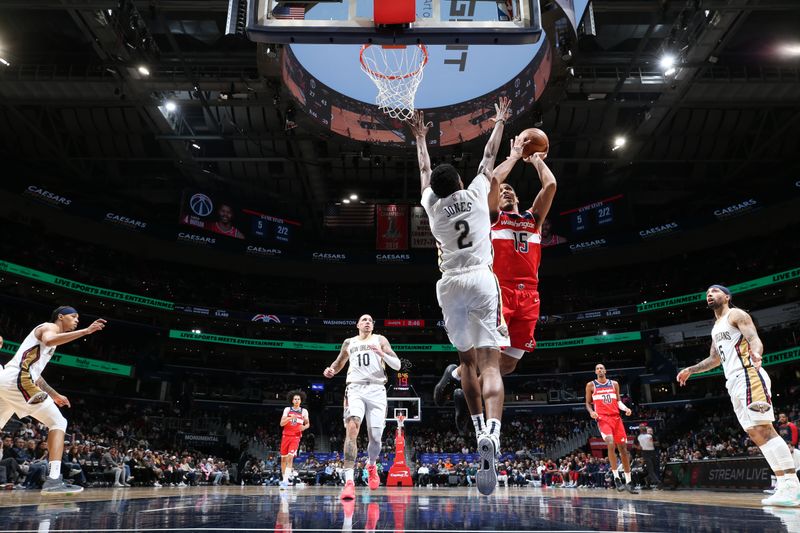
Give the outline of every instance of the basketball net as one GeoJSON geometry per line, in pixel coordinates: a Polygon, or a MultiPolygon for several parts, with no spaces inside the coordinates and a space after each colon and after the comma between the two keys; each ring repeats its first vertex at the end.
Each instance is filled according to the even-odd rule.
{"type": "Polygon", "coordinates": [[[414,105],[415,95],[422,80],[424,68],[428,61],[428,55],[427,48],[422,44],[406,46],[402,45],[376,45],[366,44],[361,47],[360,56],[361,68],[375,84],[378,90],[376,104],[381,111],[393,118],[405,121],[411,120],[415,109],[414,105]]]}

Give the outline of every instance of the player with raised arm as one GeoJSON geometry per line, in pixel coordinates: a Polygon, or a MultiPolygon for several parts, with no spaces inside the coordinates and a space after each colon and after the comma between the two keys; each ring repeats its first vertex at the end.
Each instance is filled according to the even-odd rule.
{"type": "Polygon", "coordinates": [[[639,490],[632,484],[631,474],[630,459],[627,449],[627,435],[619,411],[624,411],[626,416],[631,416],[631,410],[620,400],[620,391],[618,382],[606,378],[606,367],[602,363],[595,366],[596,379],[587,383],[586,387],[585,406],[591,417],[597,421],[600,433],[607,445],[609,461],[617,490],[622,491],[626,490],[633,494],[638,494],[639,490]],[[622,460],[625,480],[624,484],[619,476],[615,446],[618,451],[622,460]]]}
{"type": "Polygon", "coordinates": [[[366,421],[368,430],[368,486],[372,491],[381,486],[376,465],[381,449],[381,444],[385,423],[387,404],[385,365],[395,370],[400,370],[401,366],[400,360],[385,337],[374,333],[374,319],[366,313],[360,317],[357,323],[359,334],[344,341],[338,357],[322,374],[327,378],[332,378],[349,362],[345,392],[343,417],[346,430],[344,446],[344,471],[345,485],[339,497],[343,500],[351,500],[355,499],[354,469],[357,453],[357,438],[362,422],[366,421]]]}
{"type": "Polygon", "coordinates": [[[777,479],[777,488],[774,494],[762,500],[762,505],[795,507],[800,505],[800,483],[797,478],[795,466],[789,447],[773,427],[774,415],[770,389],[771,379],[761,366],[763,346],[751,317],[748,313],[731,305],[732,293],[727,287],[715,283],[706,290],[706,301],[709,308],[713,310],[716,320],[711,332],[712,340],[709,357],[694,365],[683,369],[677,374],[677,381],[683,387],[691,375],[708,371],[722,364],[726,385],[737,419],[750,438],[760,449],[777,479]]]}
{"type": "MultiPolygon", "coordinates": [[[[510,346],[503,349],[500,358],[500,372],[504,376],[513,372],[524,354],[534,350],[536,344],[534,334],[539,315],[540,305],[538,286],[538,271],[541,259],[541,236],[542,226],[552,205],[557,186],[556,178],[544,161],[547,153],[534,153],[523,160],[533,165],[541,183],[541,188],[529,209],[519,213],[519,200],[512,186],[504,182],[518,160],[523,159],[523,147],[528,142],[516,137],[511,143],[511,149],[509,157],[494,169],[492,185],[489,196],[492,241],[494,257],[493,269],[501,288],[503,315],[510,339],[510,346]]],[[[449,365],[434,389],[434,400],[437,405],[443,405],[449,387],[460,380],[460,367],[449,365]]],[[[456,411],[457,426],[463,430],[463,395],[457,389],[453,394],[456,411]]]]}
{"type": "Polygon", "coordinates": [[[52,357],[57,347],[104,329],[106,321],[102,319],[95,320],[89,327],[78,330],[79,315],[75,308],[61,305],[52,312],[50,321],[36,326],[21,343],[15,355],[0,373],[0,428],[4,427],[14,413],[20,418],[31,416],[48,427],[48,442],[49,474],[42,488],[43,495],[81,493],[83,487],[65,483],[61,475],[61,466],[67,422],[58,407],[71,407],[69,399],[59,393],[45,381],[41,374],[52,357]]]}
{"type": "Polygon", "coordinates": [[[293,470],[293,461],[297,453],[302,434],[310,425],[309,412],[301,406],[307,395],[301,390],[291,390],[287,396],[292,405],[284,409],[280,422],[282,429],[282,437],[280,449],[282,480],[279,485],[281,490],[285,490],[288,486],[290,476],[293,470]]]}
{"type": "Polygon", "coordinates": [[[502,136],[503,126],[510,110],[510,100],[502,96],[496,107],[495,125],[488,141],[476,176],[466,190],[457,170],[450,164],[441,164],[432,170],[426,143],[426,135],[430,125],[426,123],[422,111],[416,111],[411,124],[417,147],[422,194],[421,203],[429,218],[431,231],[437,242],[441,277],[436,286],[437,299],[442,311],[448,337],[458,351],[462,369],[462,385],[478,438],[480,468],[476,476],[479,492],[491,495],[497,483],[495,465],[496,455],[499,451],[504,389],[499,364],[501,346],[507,346],[510,340],[500,332],[503,325],[500,290],[492,269],[492,248],[490,234],[489,196],[495,159],[502,136]]]}

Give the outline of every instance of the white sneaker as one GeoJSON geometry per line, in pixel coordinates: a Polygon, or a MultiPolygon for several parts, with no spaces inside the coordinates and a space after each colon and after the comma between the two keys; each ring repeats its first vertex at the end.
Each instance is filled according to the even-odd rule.
{"type": "Polygon", "coordinates": [[[155,481],[153,487],[156,488],[160,488],[163,486],[157,481],[155,481]]]}
{"type": "Polygon", "coordinates": [[[187,486],[186,483],[182,482],[181,482],[177,485],[179,488],[183,488],[187,486]]]}
{"type": "Polygon", "coordinates": [[[114,483],[113,487],[117,488],[121,488],[125,486],[121,483],[117,482],[115,483],[114,483]]]}
{"type": "Polygon", "coordinates": [[[798,496],[798,491],[795,487],[783,485],[778,488],[774,494],[766,498],[761,501],[762,505],[767,506],[796,507],[800,506],[800,499],[798,496]]]}

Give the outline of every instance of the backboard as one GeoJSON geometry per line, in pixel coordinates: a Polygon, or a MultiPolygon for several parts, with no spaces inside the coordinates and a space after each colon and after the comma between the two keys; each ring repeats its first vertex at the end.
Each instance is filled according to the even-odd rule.
{"type": "Polygon", "coordinates": [[[401,413],[406,416],[405,423],[412,422],[421,422],[421,399],[418,397],[387,397],[387,405],[386,422],[392,422],[396,421],[397,415],[401,413]]]}
{"type": "Polygon", "coordinates": [[[410,24],[377,27],[373,19],[375,0],[336,0],[308,1],[248,0],[247,33],[250,39],[257,42],[292,44],[420,44],[531,44],[539,41],[541,34],[539,0],[416,0],[416,20],[410,24]]]}

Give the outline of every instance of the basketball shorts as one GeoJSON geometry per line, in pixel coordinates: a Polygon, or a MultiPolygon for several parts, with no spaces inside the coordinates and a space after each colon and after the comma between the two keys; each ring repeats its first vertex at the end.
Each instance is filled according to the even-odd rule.
{"type": "Polygon", "coordinates": [[[627,434],[623,423],[621,417],[600,416],[597,420],[598,425],[601,435],[604,440],[609,436],[613,437],[613,441],[618,444],[627,444],[627,434]]]}
{"type": "Polygon", "coordinates": [[[519,289],[517,285],[501,285],[502,303],[502,313],[507,326],[511,345],[502,352],[516,359],[520,359],[526,352],[534,351],[536,344],[534,337],[535,329],[539,317],[540,307],[539,294],[537,290],[519,289]]]}
{"type": "Polygon", "coordinates": [[[21,419],[27,416],[31,416],[52,430],[59,430],[66,431],[67,421],[50,396],[42,402],[35,404],[28,404],[17,386],[17,378],[18,372],[13,369],[7,368],[0,371],[0,428],[4,427],[10,418],[15,414],[21,419]]]}
{"type": "Polygon", "coordinates": [[[290,455],[294,456],[298,454],[297,453],[299,445],[301,439],[301,435],[282,435],[281,443],[280,448],[280,455],[283,456],[290,455]]]}
{"type": "Polygon", "coordinates": [[[501,333],[498,328],[505,329],[499,285],[494,274],[488,266],[476,267],[445,272],[436,285],[437,300],[442,310],[445,326],[449,339],[459,352],[465,352],[473,348],[506,348],[510,342],[507,336],[501,333]]]}
{"type": "Polygon", "coordinates": [[[737,418],[743,429],[746,430],[760,424],[770,424],[775,420],[773,406],[771,400],[771,380],[764,369],[748,368],[725,383],[737,418]]]}
{"type": "Polygon", "coordinates": [[[354,416],[363,422],[366,420],[368,427],[385,427],[385,421],[387,410],[387,397],[385,385],[379,384],[361,384],[351,383],[346,386],[344,402],[344,411],[343,418],[346,424],[347,419],[354,416]]]}

